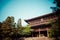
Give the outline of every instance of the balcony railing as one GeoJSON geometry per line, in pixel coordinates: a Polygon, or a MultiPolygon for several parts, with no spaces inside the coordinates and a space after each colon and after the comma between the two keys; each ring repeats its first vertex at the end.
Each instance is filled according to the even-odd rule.
{"type": "Polygon", "coordinates": [[[31,29],[31,31],[36,31],[34,32],[41,31],[49,30],[49,28],[45,28],[43,29],[31,29]]]}
{"type": "Polygon", "coordinates": [[[50,23],[49,20],[54,20],[54,22],[57,18],[58,17],[51,19],[47,19],[42,21],[38,21],[34,22],[34,21],[29,24],[32,26],[33,26],[45,24],[50,23]]]}

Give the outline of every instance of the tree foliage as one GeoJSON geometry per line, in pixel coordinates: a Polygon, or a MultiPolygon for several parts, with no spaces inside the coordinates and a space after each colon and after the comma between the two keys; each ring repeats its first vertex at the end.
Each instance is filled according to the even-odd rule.
{"type": "Polygon", "coordinates": [[[53,12],[55,12],[58,18],[57,18],[56,22],[52,22],[51,20],[51,27],[52,25],[51,30],[49,30],[50,34],[49,33],[49,37],[55,37],[56,38],[60,36],[60,0],[54,0],[54,2],[56,5],[56,7],[53,7],[53,12]]]}
{"type": "Polygon", "coordinates": [[[28,25],[24,27],[22,27],[22,30],[21,35],[30,35],[31,31],[31,29],[29,25],[28,25]]]}
{"type": "Polygon", "coordinates": [[[23,36],[21,35],[29,35],[30,33],[30,26],[28,25],[23,27],[21,24],[21,19],[18,20],[18,23],[15,23],[14,18],[15,17],[10,16],[12,17],[9,16],[6,18],[7,19],[2,22],[0,22],[0,39],[3,40],[1,39],[6,40],[4,39],[9,40],[12,38],[18,38],[23,36]]]}

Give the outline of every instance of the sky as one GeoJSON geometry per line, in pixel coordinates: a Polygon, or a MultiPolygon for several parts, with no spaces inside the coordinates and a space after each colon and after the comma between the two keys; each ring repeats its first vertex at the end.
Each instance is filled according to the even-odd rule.
{"type": "Polygon", "coordinates": [[[48,14],[52,12],[52,9],[50,7],[56,6],[53,4],[53,0],[0,0],[0,22],[4,21],[8,16],[13,16],[15,18],[15,22],[19,21],[17,20],[21,18],[22,20],[22,25],[26,25],[27,23],[23,20],[27,19],[29,19],[43,15],[48,14]]]}

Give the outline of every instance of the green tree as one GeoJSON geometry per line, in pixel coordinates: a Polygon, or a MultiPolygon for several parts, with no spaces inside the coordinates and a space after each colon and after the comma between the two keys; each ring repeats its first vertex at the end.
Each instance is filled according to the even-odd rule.
{"type": "Polygon", "coordinates": [[[0,39],[2,40],[2,28],[1,30],[2,23],[0,21],[0,39]]]}
{"type": "Polygon", "coordinates": [[[22,27],[21,34],[22,35],[30,35],[31,34],[31,30],[30,25],[29,25],[22,27]]]}
{"type": "Polygon", "coordinates": [[[19,19],[17,25],[17,30],[18,34],[21,34],[22,27],[22,23],[21,19],[19,19]]]}
{"type": "Polygon", "coordinates": [[[2,34],[3,38],[12,36],[10,35],[12,31],[12,29],[14,26],[14,17],[7,17],[7,18],[4,22],[3,20],[1,28],[2,30],[2,34]]]}
{"type": "Polygon", "coordinates": [[[57,21],[59,20],[56,20],[56,22],[51,21],[51,27],[49,31],[48,29],[49,37],[51,38],[55,38],[55,40],[60,40],[59,38],[60,36],[60,27],[58,26],[58,22],[57,21]]]}
{"type": "Polygon", "coordinates": [[[52,3],[56,4],[56,7],[50,7],[54,10],[52,11],[55,12],[58,18],[57,18],[56,22],[52,22],[51,20],[51,24],[52,26],[50,31],[49,29],[50,33],[50,37],[55,37],[56,38],[60,36],[60,0],[54,0],[54,2],[52,3]]]}

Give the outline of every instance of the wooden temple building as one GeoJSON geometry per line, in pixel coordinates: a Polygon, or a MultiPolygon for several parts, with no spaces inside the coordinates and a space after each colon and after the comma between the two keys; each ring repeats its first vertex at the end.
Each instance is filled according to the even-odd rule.
{"type": "Polygon", "coordinates": [[[31,35],[34,37],[46,36],[47,37],[49,33],[46,31],[50,30],[51,24],[49,21],[49,20],[53,20],[53,21],[57,20],[58,17],[57,17],[56,13],[51,13],[41,16],[30,19],[25,20],[31,27],[31,35]]]}

